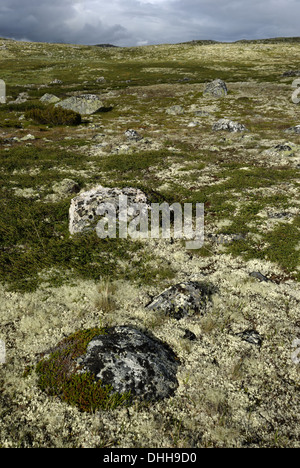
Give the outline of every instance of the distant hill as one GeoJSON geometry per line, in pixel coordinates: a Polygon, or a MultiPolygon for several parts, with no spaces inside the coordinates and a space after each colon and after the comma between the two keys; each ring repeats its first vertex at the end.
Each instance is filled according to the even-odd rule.
{"type": "Polygon", "coordinates": [[[111,44],[97,44],[94,46],[98,47],[107,48],[118,47],[120,46],[116,46],[111,44]]]}
{"type": "Polygon", "coordinates": [[[255,43],[268,44],[268,43],[272,44],[281,43],[300,43],[300,37],[280,37],[276,38],[256,39],[243,39],[232,42],[219,41],[211,40],[194,40],[186,42],[180,43],[178,44],[200,45],[220,44],[241,43],[248,43],[246,44],[255,43]]]}

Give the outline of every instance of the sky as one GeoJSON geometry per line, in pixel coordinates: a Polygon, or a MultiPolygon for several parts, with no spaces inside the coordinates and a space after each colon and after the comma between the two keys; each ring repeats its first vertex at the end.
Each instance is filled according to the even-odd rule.
{"type": "Polygon", "coordinates": [[[208,39],[230,42],[242,39],[259,39],[263,38],[300,36],[299,20],[300,16],[300,0],[103,0],[0,0],[0,37],[37,42],[54,42],[91,45],[95,44],[108,43],[123,47],[156,44],[186,42],[191,40],[208,39]]]}

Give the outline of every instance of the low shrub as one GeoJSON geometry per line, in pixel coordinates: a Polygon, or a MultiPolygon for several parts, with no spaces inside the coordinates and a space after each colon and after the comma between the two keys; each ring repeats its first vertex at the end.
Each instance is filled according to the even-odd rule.
{"type": "Polygon", "coordinates": [[[55,126],[66,125],[77,125],[81,124],[81,115],[71,110],[64,109],[61,107],[52,107],[52,106],[44,109],[40,109],[36,108],[32,109],[25,113],[25,118],[31,119],[40,124],[51,125],[55,126]]]}

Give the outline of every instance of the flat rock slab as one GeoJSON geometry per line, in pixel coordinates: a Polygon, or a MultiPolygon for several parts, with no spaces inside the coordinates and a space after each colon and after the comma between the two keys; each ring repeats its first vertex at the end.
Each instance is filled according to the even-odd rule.
{"type": "Polygon", "coordinates": [[[103,206],[114,206],[118,217],[119,211],[119,195],[126,195],[128,202],[128,215],[133,217],[134,213],[130,213],[130,205],[136,203],[147,204],[147,197],[141,190],[129,187],[121,189],[119,188],[110,188],[101,186],[97,186],[89,191],[83,193],[72,199],[69,211],[69,230],[71,234],[86,232],[96,228],[95,223],[97,215],[97,210],[101,204],[103,206]]]}
{"type": "Polygon", "coordinates": [[[150,401],[163,399],[172,395],[178,386],[176,375],[177,370],[180,363],[175,354],[169,346],[158,340],[153,338],[138,330],[128,326],[117,326],[106,330],[106,334],[94,337],[87,346],[86,354],[77,360],[82,368],[79,372],[90,372],[94,375],[96,380],[101,380],[103,385],[111,385],[114,392],[121,393],[131,392],[131,395],[139,399],[150,401]]]}
{"type": "Polygon", "coordinates": [[[75,96],[71,97],[64,100],[56,104],[56,106],[59,106],[65,109],[71,110],[78,113],[82,115],[90,115],[100,110],[104,105],[99,96],[91,94],[85,94],[87,95],[75,96]]]}
{"type": "Polygon", "coordinates": [[[188,281],[190,282],[181,283],[171,286],[153,299],[146,307],[147,309],[151,310],[162,311],[166,315],[179,320],[187,316],[202,315],[206,312],[207,304],[215,290],[213,286],[208,284],[196,281],[188,281]]]}

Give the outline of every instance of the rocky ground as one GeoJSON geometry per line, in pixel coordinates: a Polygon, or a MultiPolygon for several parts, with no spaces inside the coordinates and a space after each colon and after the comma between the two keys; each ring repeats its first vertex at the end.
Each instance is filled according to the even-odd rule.
{"type": "Polygon", "coordinates": [[[300,433],[299,405],[300,273],[299,214],[300,106],[291,99],[296,88],[292,86],[299,73],[299,46],[296,42],[168,45],[133,48],[103,48],[0,40],[0,76],[6,83],[7,104],[0,104],[0,318],[0,337],[6,348],[6,364],[0,364],[0,447],[299,447],[300,433]],[[170,347],[177,357],[177,388],[171,396],[155,401],[136,401],[129,406],[85,412],[45,393],[39,386],[36,365],[44,352],[78,330],[128,325],[146,333],[170,347]],[[144,192],[150,202],[205,203],[205,242],[201,249],[187,250],[181,239],[152,239],[140,240],[100,239],[93,233],[71,236],[69,230],[69,210],[71,199],[100,185],[113,188],[133,187],[144,192]],[[82,122],[75,126],[42,124],[29,119],[27,112],[83,95],[97,95],[101,104],[99,112],[82,115],[82,122]],[[193,313],[170,313],[168,293],[160,303],[161,307],[149,307],[166,288],[192,282],[208,284],[212,292],[204,308],[189,288],[193,313]],[[215,94],[205,93],[206,85],[216,79],[226,83],[226,91],[215,94]]]}

